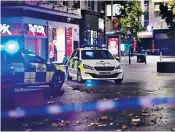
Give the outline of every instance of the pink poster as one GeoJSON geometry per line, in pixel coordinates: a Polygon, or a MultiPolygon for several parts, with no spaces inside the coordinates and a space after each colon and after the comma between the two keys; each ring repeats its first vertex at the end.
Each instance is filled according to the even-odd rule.
{"type": "Polygon", "coordinates": [[[72,28],[67,28],[66,33],[67,47],[67,56],[71,56],[72,52],[72,42],[73,44],[72,39],[72,28]]]}
{"type": "Polygon", "coordinates": [[[113,54],[114,56],[118,56],[118,45],[119,43],[118,38],[108,38],[108,48],[112,55],[113,54]]]}

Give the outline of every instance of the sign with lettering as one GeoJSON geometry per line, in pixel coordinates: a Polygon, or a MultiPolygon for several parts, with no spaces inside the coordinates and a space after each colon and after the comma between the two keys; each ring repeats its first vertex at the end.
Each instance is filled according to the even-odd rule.
{"type": "Polygon", "coordinates": [[[47,35],[47,31],[46,33],[47,29],[46,31],[46,26],[33,24],[25,24],[24,29],[25,27],[25,35],[30,36],[41,36],[46,37],[47,35]]]}
{"type": "Polygon", "coordinates": [[[9,30],[10,25],[4,24],[0,24],[0,32],[2,33],[6,33],[7,32],[10,36],[11,34],[11,32],[9,30]]]}
{"type": "Polygon", "coordinates": [[[22,25],[21,23],[12,23],[10,24],[0,24],[0,35],[3,36],[19,35],[23,34],[22,33],[22,27],[21,29],[22,25]]]}

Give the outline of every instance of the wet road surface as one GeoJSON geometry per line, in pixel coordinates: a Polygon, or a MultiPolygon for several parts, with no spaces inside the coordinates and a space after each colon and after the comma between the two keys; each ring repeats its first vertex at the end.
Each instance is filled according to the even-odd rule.
{"type": "MultiPolygon", "coordinates": [[[[9,128],[10,124],[6,124],[3,130],[25,130],[32,131],[36,130],[41,131],[48,131],[69,130],[73,131],[104,130],[144,130],[157,131],[164,130],[168,131],[175,127],[175,107],[172,107],[164,105],[158,106],[152,106],[152,108],[135,108],[119,110],[116,109],[107,111],[92,111],[74,112],[56,115],[45,116],[39,117],[34,117],[19,119],[15,119],[13,123],[13,127],[9,128]]],[[[140,98],[145,97],[149,98],[150,96],[159,97],[166,97],[175,95],[175,76],[158,76],[156,72],[156,63],[153,61],[147,64],[139,64],[132,62],[132,65],[128,65],[126,59],[122,65],[125,73],[124,80],[122,84],[115,84],[114,81],[105,81],[93,83],[93,86],[87,86],[87,84],[80,84],[75,81],[67,81],[64,85],[62,94],[54,96],[46,96],[46,105],[57,104],[61,105],[70,104],[81,103],[112,99],[115,100],[119,99],[128,98],[128,101],[134,97],[140,98]]],[[[44,88],[47,94],[47,87],[44,88]]]]}

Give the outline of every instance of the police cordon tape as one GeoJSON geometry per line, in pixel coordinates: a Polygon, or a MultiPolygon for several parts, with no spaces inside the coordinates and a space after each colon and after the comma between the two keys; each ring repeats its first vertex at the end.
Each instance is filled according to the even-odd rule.
{"type": "Polygon", "coordinates": [[[151,97],[147,96],[149,97],[131,98],[125,98],[114,100],[102,100],[94,102],[90,102],[74,104],[58,105],[57,104],[46,106],[31,108],[25,109],[17,108],[16,110],[4,111],[1,112],[1,117],[2,119],[9,118],[18,118],[30,116],[40,116],[47,115],[60,114],[72,112],[94,111],[99,111],[118,110],[126,109],[145,108],[152,108],[156,106],[162,105],[166,105],[166,107],[174,107],[175,105],[175,97],[151,97]]]}

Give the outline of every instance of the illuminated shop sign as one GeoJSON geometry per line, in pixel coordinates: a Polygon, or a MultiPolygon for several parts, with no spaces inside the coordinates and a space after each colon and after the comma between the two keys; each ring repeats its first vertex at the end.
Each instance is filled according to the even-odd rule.
{"type": "Polygon", "coordinates": [[[0,33],[9,33],[7,34],[11,35],[11,32],[9,30],[10,25],[2,24],[0,24],[0,33]]]}
{"type": "Polygon", "coordinates": [[[3,36],[17,35],[21,35],[22,31],[22,24],[20,23],[12,23],[10,24],[0,24],[0,35],[3,36]]]}
{"type": "MultiPolygon", "coordinates": [[[[121,10],[124,9],[124,6],[120,4],[113,4],[113,16],[114,16],[118,15],[117,16],[121,15],[121,10]]],[[[111,16],[111,5],[107,5],[107,16],[111,16]]]]}
{"type": "Polygon", "coordinates": [[[25,24],[25,34],[31,36],[43,36],[43,37],[47,36],[46,33],[46,26],[33,24],[25,24]]]}
{"type": "Polygon", "coordinates": [[[44,26],[36,25],[28,24],[29,28],[29,32],[30,32],[34,33],[32,34],[35,35],[35,33],[40,33],[44,35],[45,37],[45,31],[44,33],[45,27],[44,26]]]}

